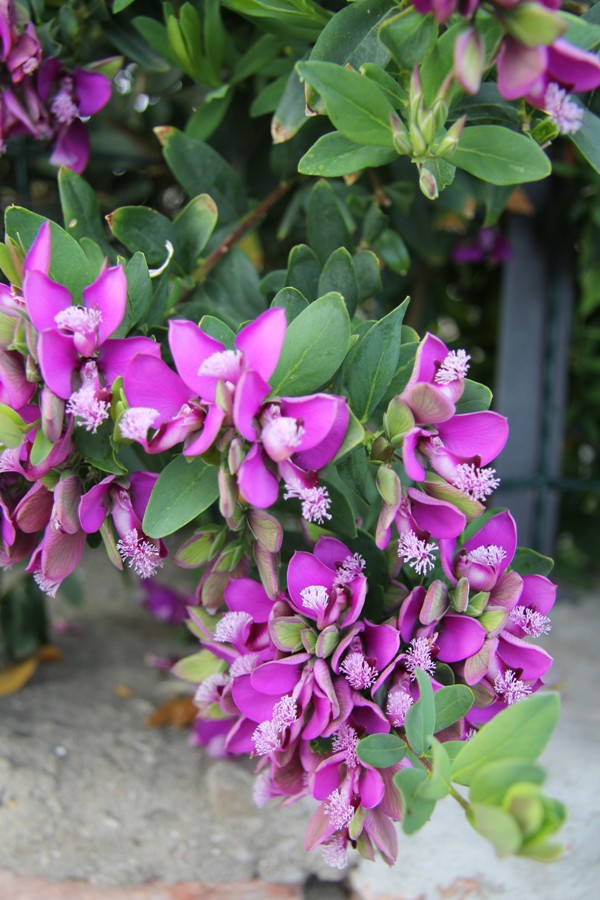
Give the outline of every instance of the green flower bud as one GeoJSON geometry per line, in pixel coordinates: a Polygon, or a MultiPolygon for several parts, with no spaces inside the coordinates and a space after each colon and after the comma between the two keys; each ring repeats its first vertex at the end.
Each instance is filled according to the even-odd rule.
{"type": "Polygon", "coordinates": [[[382,465],[378,469],[376,477],[376,483],[377,489],[384,502],[395,507],[399,504],[401,497],[401,482],[396,472],[392,469],[382,465]]]}
{"type": "Polygon", "coordinates": [[[339,632],[335,625],[330,625],[325,627],[319,635],[316,642],[314,651],[316,656],[320,658],[326,658],[332,654],[339,642],[339,632]]]}
{"type": "Polygon", "coordinates": [[[428,146],[423,135],[413,120],[410,122],[409,131],[412,148],[413,158],[419,158],[423,157],[427,154],[428,146]]]}
{"type": "Polygon", "coordinates": [[[513,8],[505,10],[502,17],[504,26],[510,35],[526,47],[531,48],[550,45],[567,29],[567,23],[561,20],[557,12],[549,9],[536,2],[517,3],[513,8]]]}
{"type": "Polygon", "coordinates": [[[384,415],[383,422],[385,432],[393,446],[399,446],[403,437],[409,430],[415,426],[415,422],[413,414],[407,404],[402,400],[400,396],[396,396],[390,402],[384,415]]]}
{"type": "Polygon", "coordinates": [[[423,194],[430,200],[435,200],[439,196],[439,192],[436,178],[431,171],[424,167],[422,167],[420,171],[419,180],[419,186],[423,194]]]}
{"type": "Polygon", "coordinates": [[[398,116],[394,114],[390,114],[390,121],[392,132],[392,136],[394,147],[399,155],[412,155],[412,147],[407,129],[398,116]]]}

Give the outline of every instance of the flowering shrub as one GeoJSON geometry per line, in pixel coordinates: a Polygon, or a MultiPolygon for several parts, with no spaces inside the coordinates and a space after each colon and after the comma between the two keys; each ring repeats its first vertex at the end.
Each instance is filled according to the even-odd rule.
{"type": "MultiPolygon", "coordinates": [[[[308,827],[306,849],[320,846],[332,866],[344,867],[349,847],[393,863],[397,854],[397,821],[408,835],[426,824],[438,800],[451,795],[499,852],[551,859],[560,849],[549,840],[563,822],[564,807],[541,792],[544,773],[536,763],[558,717],[557,696],[540,689],[553,660],[538,642],[548,632],[556,588],[547,578],[552,561],[520,546],[511,512],[485,507],[500,482],[494,463],[509,436],[506,419],[490,410],[491,391],[469,378],[471,357],[430,332],[422,338],[404,320],[409,301],[399,302],[410,257],[405,243],[420,244],[410,230],[431,222],[423,206],[446,189],[447,215],[470,204],[486,208],[478,238],[455,249],[457,262],[504,262],[510,250],[494,226],[507,201],[506,187],[547,177],[552,164],[543,149],[561,133],[598,169],[597,117],[571,95],[599,86],[598,23],[558,12],[557,3],[425,3],[399,8],[390,0],[359,0],[337,11],[307,0],[207,3],[161,6],[162,18],[132,15],[132,2],[115,3],[98,15],[104,39],[148,72],[173,72],[202,86],[201,102],[184,124],[156,128],[166,165],[188,198],[171,218],[145,206],[120,206],[108,215],[109,240],[94,191],[79,175],[89,154],[82,120],[108,103],[111,87],[105,75],[46,53],[31,16],[10,2],[0,6],[3,65],[1,121],[5,139],[24,134],[55,143],[52,162],[67,162],[57,176],[65,228],[17,205],[7,208],[0,264],[8,282],[0,287],[0,564],[21,564],[51,598],[78,567],[87,543],[102,543],[111,563],[148,581],[145,604],[163,620],[186,624],[201,646],[173,670],[194,686],[198,715],[193,738],[214,754],[249,754],[257,760],[256,802],[313,796],[317,807],[308,827]],[[233,115],[250,88],[253,114],[273,113],[271,165],[243,166],[233,115]],[[169,559],[200,576],[186,600],[151,580],[169,559]],[[268,225],[258,231],[258,252],[248,252],[250,231],[289,194],[275,237],[268,225]],[[207,141],[214,133],[238,160],[237,169],[207,141]]],[[[45,42],[65,17],[38,23],[45,42]]],[[[132,78],[130,62],[115,83],[132,78]]]]}

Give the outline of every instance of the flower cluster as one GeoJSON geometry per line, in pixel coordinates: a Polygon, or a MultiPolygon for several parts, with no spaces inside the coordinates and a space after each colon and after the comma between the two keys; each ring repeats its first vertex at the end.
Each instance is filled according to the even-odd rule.
{"type": "Polygon", "coordinates": [[[9,0],[0,4],[0,37],[2,58],[0,68],[0,153],[4,151],[7,140],[20,135],[29,135],[36,139],[54,145],[50,159],[55,165],[66,165],[80,173],[86,166],[89,155],[89,138],[82,120],[96,113],[106,105],[111,95],[111,82],[103,73],[92,69],[72,68],[55,56],[44,57],[34,23],[23,20],[23,9],[9,0]]]}
{"type": "MultiPolygon", "coordinates": [[[[545,111],[561,134],[572,134],[580,128],[583,120],[583,108],[569,95],[596,89],[600,84],[600,62],[597,56],[572,44],[561,37],[567,26],[558,15],[561,0],[514,0],[510,2],[495,0],[486,6],[498,20],[502,36],[495,54],[498,90],[505,99],[512,100],[523,97],[533,106],[545,111]]],[[[462,88],[468,93],[478,93],[485,64],[485,50],[483,34],[478,30],[475,15],[482,4],[477,0],[414,0],[414,6],[422,14],[433,13],[438,22],[446,22],[452,14],[457,13],[474,21],[463,29],[454,44],[455,74],[462,88]]]]}

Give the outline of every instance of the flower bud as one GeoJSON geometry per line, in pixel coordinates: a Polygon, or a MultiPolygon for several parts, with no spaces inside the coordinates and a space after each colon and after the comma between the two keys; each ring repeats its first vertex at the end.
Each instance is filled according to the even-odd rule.
{"type": "Polygon", "coordinates": [[[228,454],[228,467],[232,475],[235,475],[239,469],[244,458],[244,454],[242,444],[240,438],[234,438],[231,442],[228,454]]]}
{"type": "Polygon", "coordinates": [[[465,92],[471,95],[477,94],[481,84],[485,63],[485,45],[482,37],[475,27],[471,26],[462,32],[454,43],[454,73],[458,82],[465,92]]]}
{"type": "Polygon", "coordinates": [[[316,642],[314,651],[316,656],[322,658],[326,658],[331,655],[337,646],[339,641],[339,632],[335,625],[327,625],[320,633],[316,642]]]}
{"type": "Polygon", "coordinates": [[[431,108],[431,110],[424,110],[418,114],[416,121],[421,135],[426,146],[426,151],[433,144],[438,130],[436,115],[431,108]]]}
{"type": "Polygon", "coordinates": [[[226,519],[230,519],[233,515],[237,503],[238,497],[237,483],[234,478],[227,470],[220,468],[218,472],[218,482],[220,498],[219,503],[219,509],[222,516],[226,519]]]}
{"type": "Polygon", "coordinates": [[[423,106],[423,99],[421,82],[419,70],[417,66],[415,66],[412,71],[410,80],[409,93],[409,110],[411,119],[415,119],[418,114],[419,108],[423,106]]]}
{"type": "Polygon", "coordinates": [[[469,602],[466,611],[468,615],[475,617],[480,617],[487,605],[490,596],[489,592],[480,591],[469,598],[469,602]]]}
{"type": "Polygon", "coordinates": [[[450,595],[451,604],[457,612],[465,612],[468,606],[469,600],[469,581],[465,578],[460,578],[453,591],[450,595]]]}
{"type": "Polygon", "coordinates": [[[302,643],[306,652],[314,654],[317,640],[317,633],[313,629],[309,628],[304,628],[301,633],[301,637],[302,643]]]}
{"type": "Polygon", "coordinates": [[[448,103],[444,97],[438,97],[433,104],[431,108],[431,114],[434,118],[436,129],[436,133],[445,123],[447,119],[449,110],[448,103]]]}
{"type": "Polygon", "coordinates": [[[15,338],[15,331],[18,321],[18,319],[13,316],[0,313],[0,349],[8,349],[12,345],[15,338]]]}
{"type": "Polygon", "coordinates": [[[532,137],[540,146],[544,147],[550,142],[556,139],[560,133],[556,122],[552,118],[547,117],[536,124],[531,133],[532,137]]]}
{"type": "Polygon", "coordinates": [[[431,584],[427,590],[419,616],[419,621],[424,625],[428,625],[440,620],[447,610],[449,606],[448,593],[447,587],[443,582],[436,580],[431,584]]]}
{"type": "Polygon", "coordinates": [[[78,510],[81,497],[81,484],[77,475],[66,475],[61,478],[54,490],[54,507],[52,515],[53,525],[68,534],[76,534],[80,529],[78,510]]]}
{"type": "Polygon", "coordinates": [[[378,469],[376,477],[376,483],[377,489],[384,502],[392,507],[397,508],[401,499],[401,483],[399,478],[395,471],[387,466],[381,465],[378,469]]]}
{"type": "Polygon", "coordinates": [[[370,453],[370,459],[374,461],[390,462],[394,455],[394,449],[388,441],[385,435],[379,435],[373,442],[370,453]]]}
{"type": "Polygon", "coordinates": [[[408,405],[398,395],[391,400],[383,417],[383,423],[386,434],[391,442],[392,446],[397,447],[406,433],[415,426],[415,419],[408,405]]]}
{"type": "Polygon", "coordinates": [[[549,9],[537,2],[522,2],[505,11],[502,18],[503,24],[509,34],[525,47],[531,48],[550,45],[567,29],[567,23],[561,20],[557,12],[549,9]]]}
{"type": "Polygon", "coordinates": [[[435,200],[439,195],[437,181],[434,175],[429,169],[422,167],[420,171],[419,180],[419,186],[423,194],[430,200],[435,200]]]}
{"type": "Polygon", "coordinates": [[[269,624],[269,634],[273,642],[278,649],[286,652],[295,653],[303,648],[302,632],[306,629],[306,623],[301,617],[296,616],[274,618],[269,624]]]}
{"type": "Polygon", "coordinates": [[[43,433],[49,441],[54,442],[59,439],[62,431],[65,404],[64,401],[55,394],[46,386],[41,389],[40,398],[41,425],[43,433]]]}
{"type": "Polygon", "coordinates": [[[502,631],[509,617],[509,611],[502,608],[497,608],[488,610],[482,614],[479,620],[488,633],[490,637],[495,637],[502,631]]]}
{"type": "Polygon", "coordinates": [[[279,581],[278,577],[279,563],[279,555],[269,552],[258,543],[254,545],[254,557],[262,584],[269,597],[272,599],[279,593],[279,581]]]}
{"type": "Polygon", "coordinates": [[[453,124],[444,136],[435,149],[436,156],[446,158],[450,157],[458,147],[459,141],[467,119],[466,114],[453,123],[453,124]]]}
{"type": "Polygon", "coordinates": [[[251,508],[248,512],[247,520],[250,528],[255,538],[266,550],[273,553],[278,552],[281,548],[283,536],[283,530],[281,525],[278,520],[264,511],[259,509],[251,508]]]}
{"type": "Polygon", "coordinates": [[[423,135],[413,120],[410,122],[409,131],[412,148],[412,153],[414,158],[421,158],[427,154],[428,146],[423,135]]]}
{"type": "Polygon", "coordinates": [[[412,147],[407,129],[399,117],[396,114],[390,113],[390,121],[392,132],[392,136],[394,147],[400,155],[412,155],[412,147]]]}

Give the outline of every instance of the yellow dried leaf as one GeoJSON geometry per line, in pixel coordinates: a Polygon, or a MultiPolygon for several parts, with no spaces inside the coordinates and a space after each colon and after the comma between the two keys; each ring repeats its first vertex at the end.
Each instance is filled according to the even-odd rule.
{"type": "Polygon", "coordinates": [[[36,671],[39,664],[39,656],[35,655],[27,659],[22,662],[8,668],[0,670],[0,696],[6,696],[16,692],[23,688],[36,671]]]}
{"type": "Polygon", "coordinates": [[[198,710],[194,703],[192,696],[175,696],[162,703],[147,719],[145,723],[146,727],[162,727],[171,726],[181,728],[190,727],[198,715],[198,710]]]}

